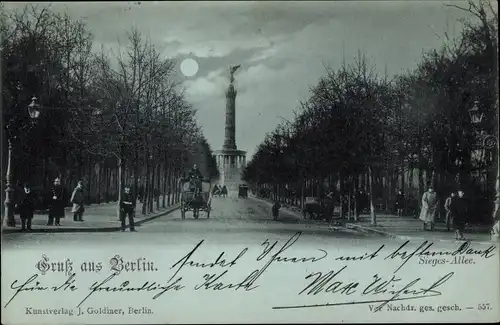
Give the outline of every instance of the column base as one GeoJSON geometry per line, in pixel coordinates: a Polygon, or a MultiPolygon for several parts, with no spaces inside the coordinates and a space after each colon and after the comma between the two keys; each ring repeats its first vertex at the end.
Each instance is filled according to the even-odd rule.
{"type": "Polygon", "coordinates": [[[8,218],[7,218],[6,222],[6,226],[9,227],[14,227],[16,226],[16,222],[14,217],[10,217],[8,218]]]}
{"type": "MultiPolygon", "coordinates": [[[[11,204],[12,200],[9,201],[11,202],[4,202],[5,209],[4,212],[5,212],[4,217],[5,225],[9,227],[15,227],[16,225],[16,223],[14,211],[14,207],[12,203],[11,204]]],[[[7,194],[10,195],[10,193],[7,194]]]]}

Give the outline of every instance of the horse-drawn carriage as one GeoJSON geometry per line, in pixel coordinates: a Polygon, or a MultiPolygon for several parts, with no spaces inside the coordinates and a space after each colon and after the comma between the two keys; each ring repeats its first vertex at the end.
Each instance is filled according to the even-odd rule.
{"type": "Polygon", "coordinates": [[[210,217],[211,205],[211,184],[212,183],[200,180],[192,179],[190,180],[184,180],[181,182],[182,186],[181,199],[181,215],[182,219],[185,219],[185,214],[189,211],[193,211],[193,217],[198,220],[200,211],[205,211],[208,219],[210,217]]]}
{"type": "Polygon", "coordinates": [[[305,220],[307,217],[318,220],[322,219],[331,220],[333,217],[335,210],[335,203],[333,199],[327,196],[322,198],[314,197],[306,197],[304,202],[303,215],[305,220]]]}

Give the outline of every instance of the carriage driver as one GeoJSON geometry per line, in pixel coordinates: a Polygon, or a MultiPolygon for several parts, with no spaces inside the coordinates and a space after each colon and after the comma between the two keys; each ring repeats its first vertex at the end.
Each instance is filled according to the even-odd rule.
{"type": "Polygon", "coordinates": [[[195,180],[194,184],[192,183],[191,182],[191,186],[196,188],[200,191],[202,190],[201,185],[201,181],[203,178],[202,174],[201,173],[196,164],[194,164],[192,169],[189,172],[189,179],[190,181],[195,180]]]}

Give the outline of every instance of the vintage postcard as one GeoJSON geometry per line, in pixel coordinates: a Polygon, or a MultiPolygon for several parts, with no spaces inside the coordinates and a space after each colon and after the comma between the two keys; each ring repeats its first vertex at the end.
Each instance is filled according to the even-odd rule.
{"type": "Polygon", "coordinates": [[[460,1],[176,2],[3,2],[0,7],[2,118],[2,192],[1,324],[51,324],[292,323],[496,322],[500,321],[499,225],[500,195],[498,69],[498,6],[494,0],[464,0],[460,1]]]}

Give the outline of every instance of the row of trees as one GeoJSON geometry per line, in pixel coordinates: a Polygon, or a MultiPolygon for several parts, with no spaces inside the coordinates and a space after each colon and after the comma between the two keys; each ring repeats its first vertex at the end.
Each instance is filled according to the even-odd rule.
{"type": "Polygon", "coordinates": [[[171,204],[178,200],[178,179],[190,165],[197,162],[209,177],[217,177],[217,169],[208,144],[195,120],[195,111],[185,99],[183,91],[174,78],[175,62],[164,58],[153,44],[133,28],[127,35],[126,44],[112,51],[103,47],[96,53],[92,35],[82,20],[75,20],[66,14],[55,13],[47,6],[41,7],[28,5],[18,12],[1,11],[2,73],[2,119],[7,127],[2,146],[4,166],[7,158],[7,136],[13,141],[13,179],[46,188],[58,175],[69,189],[81,178],[86,184],[88,202],[98,202],[118,199],[125,181],[133,186],[137,193],[143,193],[143,213],[152,212],[154,200],[157,208],[171,204]],[[37,121],[30,121],[27,108],[33,96],[37,97],[41,113],[37,121]]]}
{"type": "Polygon", "coordinates": [[[486,135],[496,135],[495,128],[498,124],[497,34],[498,14],[485,2],[471,3],[469,8],[458,8],[473,13],[479,22],[464,21],[464,31],[456,41],[447,38],[443,48],[426,53],[416,69],[390,79],[387,75],[379,76],[361,52],[351,65],[344,64],[337,70],[327,68],[326,73],[311,90],[311,96],[296,113],[293,121],[284,121],[264,139],[244,172],[245,179],[256,187],[271,189],[277,199],[302,204],[304,196],[321,196],[331,191],[345,195],[364,189],[369,195],[372,223],[376,223],[375,207],[379,206],[384,209],[392,208],[397,188],[419,199],[427,186],[432,185],[443,198],[459,186],[464,187],[477,205],[478,216],[490,216],[492,199],[494,190],[496,151],[487,149],[478,142],[486,135]],[[485,117],[479,128],[471,123],[469,111],[476,104],[485,117]],[[483,182],[478,181],[474,174],[484,176],[483,182]]]}

